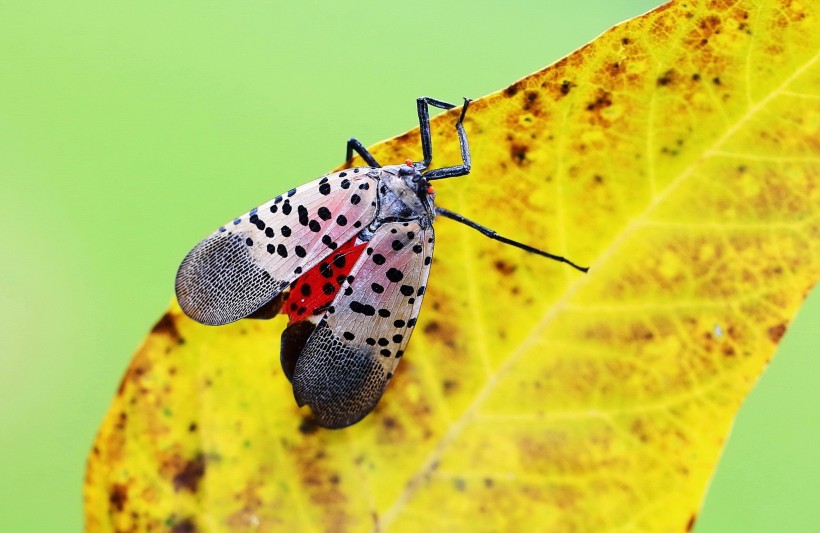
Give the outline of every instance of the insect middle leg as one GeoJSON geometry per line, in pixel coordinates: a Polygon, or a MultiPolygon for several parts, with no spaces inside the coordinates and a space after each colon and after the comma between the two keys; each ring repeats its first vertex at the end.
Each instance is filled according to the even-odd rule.
{"type": "Polygon", "coordinates": [[[363,158],[366,163],[371,167],[380,168],[381,166],[369,152],[360,141],[353,137],[351,137],[347,142],[346,156],[345,161],[348,162],[352,159],[354,151],[363,158]]]}

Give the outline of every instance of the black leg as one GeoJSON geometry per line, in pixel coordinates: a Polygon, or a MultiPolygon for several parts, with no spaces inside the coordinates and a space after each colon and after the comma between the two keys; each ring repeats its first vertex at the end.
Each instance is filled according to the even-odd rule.
{"type": "Polygon", "coordinates": [[[429,120],[429,106],[433,106],[442,109],[448,110],[456,107],[456,105],[426,97],[421,97],[417,99],[417,107],[420,129],[420,133],[424,160],[423,163],[425,169],[430,166],[432,159],[432,148],[430,127],[429,120]]]}
{"type": "Polygon", "coordinates": [[[381,166],[369,152],[360,141],[355,138],[350,138],[347,142],[346,157],[345,161],[349,162],[353,156],[353,150],[362,157],[369,166],[379,168],[381,166]]]}
{"type": "Polygon", "coordinates": [[[565,263],[583,272],[587,272],[589,267],[581,267],[566,258],[549,253],[499,235],[494,231],[478,224],[456,213],[440,207],[436,207],[436,213],[441,216],[452,219],[476,230],[490,238],[535,254],[565,263]]]}
{"type": "MultiPolygon", "coordinates": [[[[459,140],[463,165],[440,168],[425,173],[424,177],[429,181],[466,175],[470,173],[471,163],[469,146],[463,124],[463,120],[471,100],[465,98],[461,114],[456,124],[459,140]]],[[[424,97],[417,100],[422,146],[424,157],[424,168],[428,168],[432,160],[432,147],[428,105],[445,109],[453,109],[455,105],[424,97]]]]}

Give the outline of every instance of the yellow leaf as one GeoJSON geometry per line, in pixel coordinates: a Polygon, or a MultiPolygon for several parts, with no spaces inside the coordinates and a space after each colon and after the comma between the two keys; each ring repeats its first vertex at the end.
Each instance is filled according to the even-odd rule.
{"type": "MultiPolygon", "coordinates": [[[[437,183],[438,203],[516,238],[593,266],[588,275],[502,245],[450,221],[436,221],[437,253],[419,325],[402,364],[375,412],[353,427],[333,432],[306,424],[279,366],[278,347],[284,319],[248,320],[217,328],[194,324],[173,304],[137,352],[98,435],[89,460],[85,493],[88,530],[499,531],[685,530],[692,527],[736,410],[762,371],[820,270],[820,61],[820,5],[813,1],[676,1],[616,27],[563,60],[471,105],[465,122],[474,156],[471,176],[437,183]]],[[[433,120],[435,166],[458,162],[452,111],[433,120]]],[[[383,163],[420,157],[417,130],[378,145],[372,152],[383,163]]]]}

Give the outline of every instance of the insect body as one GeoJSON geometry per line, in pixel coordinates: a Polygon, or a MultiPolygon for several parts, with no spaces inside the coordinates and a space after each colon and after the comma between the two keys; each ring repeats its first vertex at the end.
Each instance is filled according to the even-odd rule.
{"type": "Polygon", "coordinates": [[[427,171],[432,159],[428,106],[450,109],[456,106],[429,98],[419,98],[418,106],[424,161],[381,167],[359,142],[350,138],[347,148],[348,161],[354,150],[370,165],[333,173],[291,190],[223,226],[200,243],[184,258],[176,277],[176,293],[183,311],[193,319],[208,325],[220,325],[253,315],[272,303],[290,318],[281,338],[281,367],[292,383],[297,404],[311,406],[317,424],[330,428],[341,428],[357,422],[373,409],[389,382],[416,325],[432,261],[434,241],[433,222],[438,214],[465,224],[494,239],[583,269],[567,260],[511,240],[434,204],[433,180],[464,175],[470,172],[470,152],[462,122],[470,100],[466,100],[457,124],[463,164],[427,171]]]}

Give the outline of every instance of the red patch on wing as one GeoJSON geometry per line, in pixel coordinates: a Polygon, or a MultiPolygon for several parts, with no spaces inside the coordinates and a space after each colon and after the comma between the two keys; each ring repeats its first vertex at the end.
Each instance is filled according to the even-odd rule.
{"type": "Polygon", "coordinates": [[[303,320],[309,316],[322,314],[332,302],[336,296],[342,284],[349,274],[368,244],[365,242],[355,245],[356,236],[334,251],[312,269],[306,272],[295,282],[283,304],[282,311],[288,315],[290,324],[303,320]]]}

